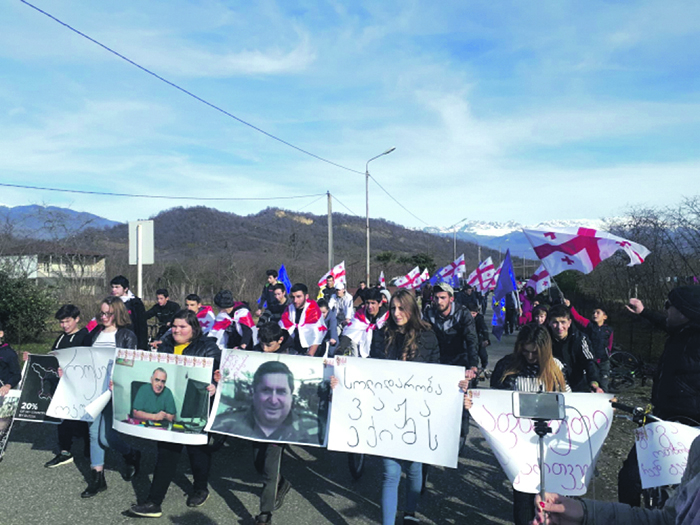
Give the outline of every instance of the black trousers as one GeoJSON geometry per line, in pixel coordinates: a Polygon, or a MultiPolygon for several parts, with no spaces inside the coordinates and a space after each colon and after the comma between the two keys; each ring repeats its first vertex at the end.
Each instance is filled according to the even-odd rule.
{"type": "Polygon", "coordinates": [[[88,423],[83,421],[69,420],[64,420],[57,426],[58,442],[60,451],[71,451],[73,439],[76,437],[82,437],[85,441],[86,444],[89,448],[89,430],[88,423]]]}
{"type": "Polygon", "coordinates": [[[147,500],[161,506],[170,484],[174,479],[183,446],[186,447],[194,480],[193,485],[195,491],[208,489],[208,480],[211,464],[211,451],[207,445],[187,445],[165,442],[158,442],[158,448],[156,464],[152,483],[147,500]]]}
{"type": "Polygon", "coordinates": [[[535,494],[520,492],[513,488],[513,500],[514,504],[513,509],[514,525],[528,525],[533,521],[535,514],[535,494]]]}
{"type": "Polygon", "coordinates": [[[632,446],[630,452],[625,460],[621,469],[618,474],[618,501],[634,507],[639,507],[641,504],[642,486],[639,471],[636,446],[632,446]]]}
{"type": "Polygon", "coordinates": [[[263,482],[263,487],[260,504],[260,513],[272,513],[274,509],[278,489],[284,479],[281,475],[281,462],[285,445],[255,442],[254,444],[255,460],[254,460],[257,471],[262,474],[263,482]]]}

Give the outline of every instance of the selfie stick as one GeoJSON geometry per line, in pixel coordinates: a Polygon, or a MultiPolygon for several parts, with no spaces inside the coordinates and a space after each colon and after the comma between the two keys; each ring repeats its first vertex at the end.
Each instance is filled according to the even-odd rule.
{"type": "Polygon", "coordinates": [[[534,429],[539,438],[539,461],[538,461],[540,472],[540,496],[542,501],[545,502],[545,482],[544,459],[544,453],[545,449],[544,444],[544,438],[547,434],[553,432],[546,419],[534,419],[534,429]]]}

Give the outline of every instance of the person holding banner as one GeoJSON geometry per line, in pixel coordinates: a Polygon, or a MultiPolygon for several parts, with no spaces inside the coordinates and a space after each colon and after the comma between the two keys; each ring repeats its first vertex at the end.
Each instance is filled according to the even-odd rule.
{"type": "MultiPolygon", "coordinates": [[[[440,363],[440,351],[438,340],[429,323],[422,319],[421,313],[413,293],[405,289],[398,289],[391,298],[391,314],[385,326],[375,332],[371,342],[370,358],[436,363],[440,363]]],[[[403,523],[418,523],[415,513],[422,486],[422,463],[396,460],[391,458],[383,458],[384,468],[384,475],[382,487],[382,525],[394,525],[398,506],[398,491],[402,470],[405,466],[407,472],[406,505],[403,523]]]]}
{"type": "MultiPolygon", "coordinates": [[[[91,476],[88,486],[81,494],[81,498],[90,498],[107,489],[104,471],[105,448],[112,448],[123,455],[127,467],[122,477],[129,482],[139,471],[141,455],[140,451],[134,449],[122,440],[119,435],[112,427],[112,402],[110,401],[103,410],[89,425],[90,444],[91,476]]],[[[119,296],[111,296],[104,299],[100,305],[100,311],[97,317],[99,325],[90,333],[89,346],[133,349],[137,349],[137,339],[135,334],[128,328],[132,323],[128,310],[119,296]]]]}
{"type": "MultiPolygon", "coordinates": [[[[494,369],[491,379],[491,388],[527,392],[571,392],[563,372],[564,365],[552,355],[552,341],[548,330],[543,326],[529,324],[522,327],[517,337],[513,353],[499,360],[494,369]]],[[[513,488],[513,512],[515,525],[528,525],[534,518],[534,494],[521,492],[513,488]]]]}
{"type": "Polygon", "coordinates": [[[623,503],[603,502],[586,499],[565,497],[552,493],[545,493],[545,500],[543,503],[538,494],[535,499],[537,514],[531,525],[585,525],[589,524],[624,525],[635,523],[639,525],[697,525],[700,521],[700,436],[693,441],[690,448],[687,465],[680,484],[661,510],[653,510],[632,507],[623,503]]]}
{"type": "MultiPolygon", "coordinates": [[[[165,337],[157,350],[161,353],[214,358],[214,372],[219,370],[221,352],[214,338],[205,336],[195,313],[188,310],[180,310],[173,318],[171,335],[165,337]]],[[[183,444],[160,441],[156,444],[158,450],[155,469],[146,503],[132,505],[129,511],[134,516],[156,518],[162,515],[161,506],[170,484],[175,476],[183,444]]],[[[184,445],[187,451],[193,476],[193,491],[187,498],[187,507],[201,507],[209,498],[208,479],[211,464],[211,448],[207,445],[184,445]]],[[[215,392],[216,388],[213,382],[207,388],[211,397],[215,392]]]]}

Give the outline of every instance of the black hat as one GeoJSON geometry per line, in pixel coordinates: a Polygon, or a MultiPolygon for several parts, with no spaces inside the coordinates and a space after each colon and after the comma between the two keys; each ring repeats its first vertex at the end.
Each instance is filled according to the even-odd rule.
{"type": "Polygon", "coordinates": [[[700,323],[700,286],[684,286],[673,289],[668,296],[670,303],[692,322],[700,323]]]}
{"type": "Polygon", "coordinates": [[[228,290],[221,290],[215,295],[214,302],[217,307],[224,309],[233,307],[234,303],[232,292],[228,290]]]}

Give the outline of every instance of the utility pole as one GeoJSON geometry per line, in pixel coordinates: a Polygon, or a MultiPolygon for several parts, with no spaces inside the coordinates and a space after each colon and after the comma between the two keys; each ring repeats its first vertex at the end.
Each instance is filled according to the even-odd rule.
{"type": "Polygon", "coordinates": [[[332,197],[329,191],[327,191],[328,215],[328,267],[330,272],[334,266],[333,239],[332,209],[332,197]]]}

